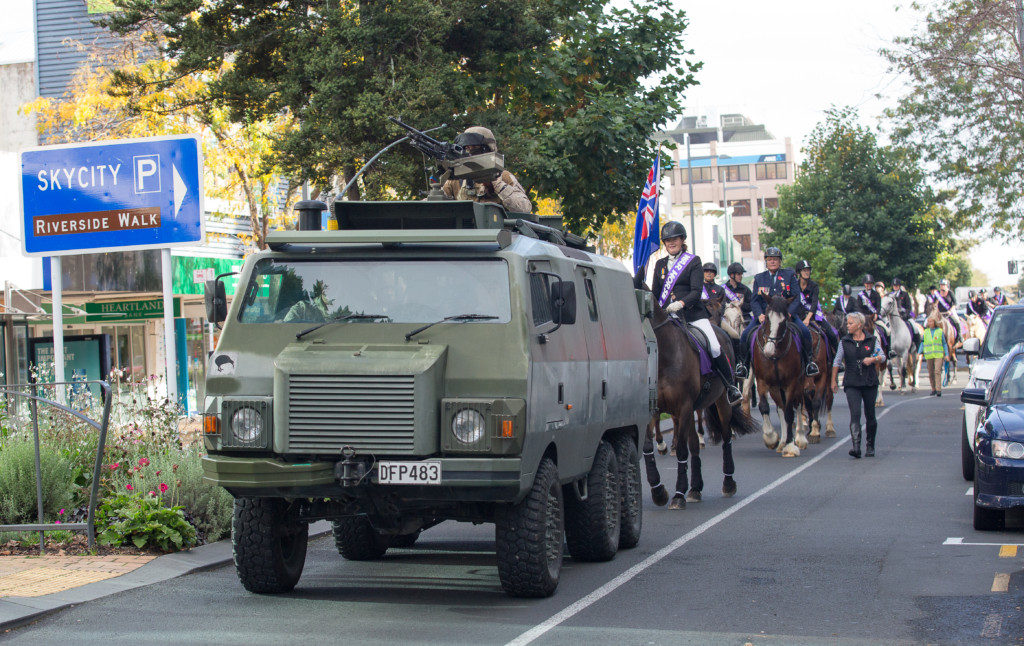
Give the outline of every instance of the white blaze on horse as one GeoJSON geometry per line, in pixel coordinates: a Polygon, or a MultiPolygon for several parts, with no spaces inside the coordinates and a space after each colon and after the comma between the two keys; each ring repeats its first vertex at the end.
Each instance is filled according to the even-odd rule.
{"type": "Polygon", "coordinates": [[[890,390],[897,390],[894,373],[900,376],[899,392],[903,393],[909,382],[912,392],[916,392],[917,380],[920,358],[909,327],[900,315],[898,304],[894,295],[888,294],[882,298],[879,310],[879,317],[885,321],[889,330],[890,350],[895,356],[887,362],[887,367],[890,385],[890,390]]]}

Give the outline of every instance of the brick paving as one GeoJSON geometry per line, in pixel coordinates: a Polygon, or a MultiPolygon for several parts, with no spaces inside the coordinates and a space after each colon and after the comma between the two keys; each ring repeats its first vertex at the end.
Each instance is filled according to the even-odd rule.
{"type": "Polygon", "coordinates": [[[0,557],[0,597],[37,597],[116,577],[132,571],[157,557],[150,555],[114,555],[110,556],[20,556],[0,557]]]}

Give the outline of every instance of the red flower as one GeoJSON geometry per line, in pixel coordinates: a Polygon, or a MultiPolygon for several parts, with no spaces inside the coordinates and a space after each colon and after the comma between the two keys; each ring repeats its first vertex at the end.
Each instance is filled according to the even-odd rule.
{"type": "Polygon", "coordinates": [[[164,483],[160,483],[159,488],[162,493],[168,491],[166,490],[170,487],[164,483]]]}
{"type": "Polygon", "coordinates": [[[138,462],[139,466],[147,466],[151,463],[150,462],[147,458],[143,457],[144,458],[140,458],[138,462]]]}
{"type": "Polygon", "coordinates": [[[161,473],[161,471],[159,470],[155,472],[155,475],[159,476],[161,473]]]}
{"type": "Polygon", "coordinates": [[[132,491],[134,489],[132,485],[127,483],[126,488],[128,491],[132,491]]]}
{"type": "Polygon", "coordinates": [[[118,464],[120,463],[111,463],[108,467],[111,471],[118,469],[120,465],[118,464]]]}

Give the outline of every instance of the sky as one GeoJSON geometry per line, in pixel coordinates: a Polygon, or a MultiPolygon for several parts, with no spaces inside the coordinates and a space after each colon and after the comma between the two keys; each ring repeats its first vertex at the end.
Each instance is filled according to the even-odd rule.
{"type": "MultiPolygon", "coordinates": [[[[797,151],[830,106],[857,106],[865,125],[878,126],[881,113],[907,88],[889,72],[878,51],[898,36],[914,32],[923,17],[909,8],[909,0],[860,0],[856,2],[833,2],[826,0],[787,0],[771,3],[749,0],[727,2],[678,0],[675,5],[686,10],[690,23],[685,33],[685,43],[704,64],[697,77],[701,84],[691,89],[685,99],[688,114],[717,114],[737,111],[766,126],[777,138],[791,137],[797,151]]],[[[2,0],[5,20],[0,25],[0,64],[34,60],[32,0],[2,0]]],[[[1006,260],[1015,257],[1024,260],[1024,251],[997,240],[987,240],[971,253],[972,262],[1000,285],[1017,281],[1006,273],[1006,260]]]]}

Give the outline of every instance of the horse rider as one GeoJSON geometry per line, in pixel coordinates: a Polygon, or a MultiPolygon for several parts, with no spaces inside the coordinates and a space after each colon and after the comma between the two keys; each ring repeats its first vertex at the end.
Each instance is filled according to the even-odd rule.
{"type": "MultiPolygon", "coordinates": [[[[503,171],[491,181],[450,180],[444,183],[442,190],[449,198],[501,204],[507,211],[531,213],[532,205],[523,187],[509,171],[503,171]]],[[[489,152],[497,152],[496,140],[491,130],[484,127],[474,126],[467,129],[455,139],[454,143],[462,146],[466,156],[482,154],[489,152]]]]}
{"type": "Polygon", "coordinates": [[[885,332],[884,327],[878,324],[878,315],[881,302],[881,297],[875,287],[875,282],[871,274],[865,274],[863,281],[864,289],[858,296],[856,300],[856,310],[863,314],[866,321],[870,321],[871,327],[875,329],[882,347],[886,350],[887,354],[891,354],[888,336],[885,332]]]}
{"type": "Polygon", "coordinates": [[[1008,304],[1010,304],[1006,296],[1002,292],[1001,287],[997,286],[993,288],[993,295],[987,300],[993,308],[1008,304]]]}
{"type": "Polygon", "coordinates": [[[903,289],[901,278],[894,278],[893,283],[893,292],[891,292],[896,301],[900,316],[906,324],[911,336],[913,346],[916,347],[920,344],[921,339],[917,327],[911,323],[911,319],[914,317],[913,304],[912,298],[907,290],[903,289]]]}
{"type": "Polygon", "coordinates": [[[968,293],[968,301],[966,305],[966,311],[977,316],[987,323],[988,319],[989,311],[988,303],[982,294],[976,294],[972,289],[968,293]]]}
{"type": "Polygon", "coordinates": [[[936,298],[938,291],[938,287],[934,285],[929,286],[927,294],[925,296],[926,310],[928,304],[935,303],[937,299],[936,298]]]}
{"type": "Polygon", "coordinates": [[[714,282],[718,272],[717,264],[709,262],[703,264],[703,289],[701,299],[704,303],[716,302],[724,306],[726,296],[724,290],[714,282]]]}
{"type": "Polygon", "coordinates": [[[797,316],[809,327],[813,322],[816,327],[827,339],[833,352],[838,346],[838,334],[826,320],[820,306],[819,295],[819,285],[811,279],[812,268],[808,260],[800,260],[795,267],[798,278],[799,291],[798,296],[799,306],[797,316]]]}
{"type": "Polygon", "coordinates": [[[742,283],[742,278],[745,271],[742,264],[735,262],[730,264],[727,270],[729,278],[722,286],[729,300],[735,300],[738,298],[742,298],[741,310],[744,324],[748,324],[752,317],[751,303],[753,296],[751,289],[742,283]]]}
{"type": "Polygon", "coordinates": [[[778,247],[769,247],[765,252],[766,270],[757,274],[754,278],[752,308],[754,317],[741,334],[740,351],[744,359],[738,359],[736,375],[744,379],[749,373],[746,365],[750,359],[750,336],[766,318],[765,311],[771,297],[780,296],[789,300],[789,311],[792,321],[800,336],[801,358],[806,376],[816,376],[820,371],[811,356],[812,348],[809,328],[796,316],[799,305],[797,294],[799,290],[798,281],[793,270],[781,268],[782,255],[778,247]]]}
{"type": "Polygon", "coordinates": [[[669,255],[658,260],[655,265],[652,292],[666,312],[678,318],[680,313],[686,322],[700,329],[707,339],[714,369],[725,385],[729,404],[734,405],[741,400],[741,394],[735,383],[727,356],[722,352],[719,340],[709,319],[706,307],[701,300],[704,288],[700,258],[686,252],[686,230],[679,222],[669,221],[661,229],[661,238],[669,255]]]}
{"type": "Polygon", "coordinates": [[[942,278],[940,282],[938,290],[934,293],[934,301],[940,313],[951,320],[954,331],[955,342],[962,341],[961,321],[956,308],[956,300],[955,293],[950,290],[950,284],[947,278],[942,278]]]}
{"type": "Polygon", "coordinates": [[[836,297],[833,306],[833,314],[844,315],[857,310],[853,298],[851,297],[852,289],[849,284],[844,284],[842,288],[841,294],[836,297]]]}

